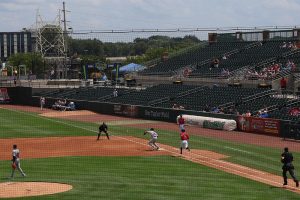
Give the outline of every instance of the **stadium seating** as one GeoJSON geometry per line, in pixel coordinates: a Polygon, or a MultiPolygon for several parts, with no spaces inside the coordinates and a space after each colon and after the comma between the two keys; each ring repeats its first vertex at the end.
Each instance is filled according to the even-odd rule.
{"type": "Polygon", "coordinates": [[[240,102],[242,98],[266,91],[268,89],[254,88],[246,88],[224,87],[215,87],[211,88],[207,87],[204,87],[203,90],[186,96],[176,98],[169,102],[164,102],[155,106],[162,107],[171,107],[174,102],[178,104],[183,105],[186,109],[191,110],[204,111],[208,106],[210,110],[214,107],[225,107],[228,105],[234,105],[240,102]]]}
{"type": "MultiPolygon", "coordinates": [[[[86,100],[93,101],[101,101],[102,99],[111,98],[113,97],[113,94],[114,88],[108,87],[79,87],[81,88],[71,89],[65,89],[57,91],[46,93],[41,94],[41,96],[57,98],[66,99],[86,100]]],[[[130,92],[130,89],[118,88],[117,91],[118,91],[118,95],[122,95],[125,93],[130,92]]]]}
{"type": "Polygon", "coordinates": [[[118,96],[118,97],[107,100],[108,101],[114,103],[130,104],[135,105],[151,105],[151,103],[164,98],[171,99],[176,97],[176,96],[198,87],[199,86],[179,85],[162,84],[160,85],[148,88],[144,90],[137,91],[118,96]]]}
{"type": "Polygon", "coordinates": [[[285,53],[292,50],[288,48],[281,48],[282,41],[267,41],[258,45],[251,47],[253,48],[242,49],[237,53],[233,54],[229,56],[225,59],[221,59],[218,68],[215,68],[210,65],[210,63],[206,64],[207,65],[198,66],[197,69],[192,72],[191,77],[202,77],[221,76],[222,70],[227,69],[232,72],[246,66],[253,66],[263,61],[271,58],[275,58],[280,57],[285,53]]]}
{"type": "Polygon", "coordinates": [[[161,62],[155,66],[147,69],[142,72],[142,74],[147,75],[145,74],[162,73],[170,73],[187,66],[197,65],[197,64],[209,59],[211,59],[215,57],[220,57],[224,54],[244,47],[247,45],[251,44],[251,42],[221,42],[217,43],[213,43],[204,47],[201,46],[196,49],[177,56],[168,60],[164,62],[161,62]]]}

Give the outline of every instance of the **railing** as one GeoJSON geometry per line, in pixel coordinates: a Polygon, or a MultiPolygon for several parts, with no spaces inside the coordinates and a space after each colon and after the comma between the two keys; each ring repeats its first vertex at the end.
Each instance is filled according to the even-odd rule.
{"type": "Polygon", "coordinates": [[[170,101],[170,97],[164,97],[162,98],[153,100],[149,102],[148,103],[149,106],[153,106],[164,102],[170,101]]]}
{"type": "MultiPolygon", "coordinates": [[[[299,104],[300,102],[299,100],[293,100],[295,99],[291,100],[290,104],[288,100],[288,103],[283,107],[286,107],[291,106],[295,104],[299,104]]],[[[278,107],[277,105],[273,105],[267,108],[270,113],[280,109],[278,107]]]]}
{"type": "Polygon", "coordinates": [[[242,101],[245,102],[249,101],[265,96],[273,94],[277,93],[276,92],[276,91],[272,89],[270,90],[269,90],[258,93],[245,97],[242,98],[242,101]]]}
{"type": "Polygon", "coordinates": [[[289,51],[282,54],[282,57],[286,58],[287,57],[295,54],[300,53],[300,49],[295,49],[290,51],[289,51]]]}
{"type": "MultiPolygon", "coordinates": [[[[196,44],[190,47],[185,48],[177,51],[169,55],[169,59],[185,53],[191,51],[200,47],[203,46],[207,45],[207,42],[201,42],[200,44],[196,44]]],[[[143,64],[143,65],[148,67],[149,68],[150,68],[156,65],[161,62],[161,58],[157,58],[152,60],[151,60],[144,63],[143,64]]]]}
{"type": "Polygon", "coordinates": [[[42,88],[77,88],[87,83],[88,81],[76,79],[56,79],[57,83],[53,84],[48,84],[49,81],[52,81],[47,79],[26,80],[22,79],[23,80],[18,79],[16,80],[12,80],[8,78],[9,79],[4,79],[0,80],[0,86],[3,87],[16,87],[14,86],[23,87],[42,88]]]}
{"type": "Polygon", "coordinates": [[[281,71],[277,74],[276,75],[276,76],[270,79],[273,80],[280,79],[280,78],[290,75],[292,71],[290,69],[286,69],[281,71]]]}
{"type": "Polygon", "coordinates": [[[225,108],[223,109],[228,108],[233,106],[236,104],[233,102],[227,102],[229,103],[222,104],[217,107],[221,108],[225,108]]]}
{"type": "MultiPolygon", "coordinates": [[[[99,101],[105,101],[114,97],[114,95],[112,94],[111,94],[104,96],[96,99],[99,101]]],[[[118,93],[118,96],[126,95],[127,94],[132,93],[132,91],[126,91],[125,93],[125,91],[121,93],[118,93]]]]}
{"type": "Polygon", "coordinates": [[[191,94],[193,94],[197,92],[202,91],[204,90],[205,86],[200,86],[202,87],[193,88],[195,89],[188,90],[184,92],[180,93],[179,93],[175,96],[179,98],[182,97],[187,96],[191,94]]]}
{"type": "MultiPolygon", "coordinates": [[[[192,89],[176,94],[176,98],[178,98],[190,95],[191,94],[195,93],[199,91],[204,90],[204,86],[200,86],[202,87],[199,87],[192,89]]],[[[163,97],[165,98],[158,99],[148,102],[148,105],[152,106],[165,102],[170,101],[171,98],[169,97],[163,97]]]]}
{"type": "Polygon", "coordinates": [[[300,101],[298,100],[299,101],[295,101],[291,103],[286,105],[285,107],[291,106],[295,104],[300,104],[300,101]]]}

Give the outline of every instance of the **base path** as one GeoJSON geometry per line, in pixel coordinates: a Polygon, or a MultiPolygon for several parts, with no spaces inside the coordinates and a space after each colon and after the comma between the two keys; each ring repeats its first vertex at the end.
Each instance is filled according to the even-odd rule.
{"type": "Polygon", "coordinates": [[[95,137],[89,136],[84,136],[80,137],[59,137],[37,138],[20,138],[12,140],[13,139],[0,139],[0,152],[8,152],[6,153],[0,153],[0,160],[10,160],[11,158],[10,150],[13,144],[18,144],[18,147],[22,150],[21,154],[21,158],[41,158],[54,157],[77,156],[142,156],[165,155],[169,155],[169,152],[161,151],[155,152],[150,150],[147,144],[149,142],[146,140],[130,137],[113,137],[109,140],[104,136],[101,137],[100,140],[96,140],[96,135],[95,137]],[[138,142],[129,142],[134,140],[138,142]]]}
{"type": "Polygon", "coordinates": [[[6,182],[4,183],[0,183],[0,198],[10,198],[25,197],[36,196],[47,195],[65,192],[71,190],[72,186],[70,185],[57,183],[39,182],[6,182]]]}

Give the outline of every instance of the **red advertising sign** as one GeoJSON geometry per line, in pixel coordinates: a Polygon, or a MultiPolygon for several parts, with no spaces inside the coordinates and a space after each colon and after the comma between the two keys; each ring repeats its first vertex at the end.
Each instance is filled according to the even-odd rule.
{"type": "Polygon", "coordinates": [[[255,133],[259,133],[269,135],[279,136],[280,134],[280,120],[265,118],[259,118],[251,117],[239,116],[238,119],[238,129],[239,131],[255,133]]]}

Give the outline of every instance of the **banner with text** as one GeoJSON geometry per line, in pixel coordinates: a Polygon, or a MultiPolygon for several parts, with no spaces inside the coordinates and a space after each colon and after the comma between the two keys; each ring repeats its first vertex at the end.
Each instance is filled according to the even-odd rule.
{"type": "Polygon", "coordinates": [[[280,120],[265,118],[259,118],[251,117],[239,116],[238,119],[238,130],[240,131],[247,132],[264,134],[269,135],[280,136],[280,120]]]}

